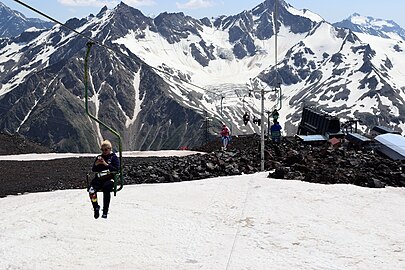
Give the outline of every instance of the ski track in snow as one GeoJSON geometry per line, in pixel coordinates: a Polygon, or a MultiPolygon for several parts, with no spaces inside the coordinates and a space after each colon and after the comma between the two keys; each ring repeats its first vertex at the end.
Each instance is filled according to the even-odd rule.
{"type": "Polygon", "coordinates": [[[0,243],[0,269],[141,269],[145,270],[166,269],[186,270],[197,269],[405,269],[405,189],[397,188],[371,189],[348,185],[320,185],[305,182],[267,179],[267,172],[258,174],[219,178],[179,183],[127,186],[113,198],[108,219],[94,220],[90,203],[85,190],[71,190],[13,196],[0,199],[0,243]]]}

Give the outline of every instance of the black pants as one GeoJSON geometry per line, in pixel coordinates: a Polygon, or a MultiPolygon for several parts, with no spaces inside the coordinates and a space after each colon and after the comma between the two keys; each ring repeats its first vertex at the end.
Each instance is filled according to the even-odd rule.
{"type": "Polygon", "coordinates": [[[95,177],[91,182],[90,186],[88,189],[90,198],[94,209],[98,208],[99,207],[97,199],[97,192],[99,191],[103,191],[103,213],[108,213],[109,206],[111,198],[111,193],[113,189],[114,185],[113,180],[110,179],[102,180],[97,177],[95,177]]]}

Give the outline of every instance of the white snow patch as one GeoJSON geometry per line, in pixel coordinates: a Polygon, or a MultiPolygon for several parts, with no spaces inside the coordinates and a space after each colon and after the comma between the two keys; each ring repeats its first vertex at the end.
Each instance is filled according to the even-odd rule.
{"type": "Polygon", "coordinates": [[[307,9],[299,10],[295,8],[290,5],[287,5],[286,10],[287,8],[287,11],[294,15],[295,15],[307,18],[315,22],[320,22],[325,20],[319,15],[307,9]]]}
{"type": "Polygon", "coordinates": [[[140,91],[139,87],[140,87],[141,74],[141,70],[139,70],[139,72],[135,74],[133,84],[135,94],[135,98],[134,111],[132,117],[133,118],[130,118],[124,114],[126,118],[126,122],[125,124],[128,129],[136,120],[137,117],[141,110],[141,107],[144,97],[140,98],[140,91]]]}
{"type": "Polygon", "coordinates": [[[371,25],[378,28],[379,26],[379,28],[386,27],[393,27],[395,26],[387,21],[383,20],[375,20],[371,22],[371,25]]]}
{"type": "Polygon", "coordinates": [[[388,58],[391,62],[393,67],[389,70],[389,74],[391,77],[391,81],[395,82],[396,84],[401,86],[405,85],[405,61],[402,59],[405,59],[405,51],[399,52],[392,48],[397,45],[403,43],[396,40],[373,36],[361,33],[355,33],[364,43],[368,43],[371,47],[376,53],[372,60],[373,64],[378,67],[388,58]]]}
{"type": "MultiPolygon", "coordinates": [[[[90,101],[94,103],[95,107],[95,113],[94,115],[97,119],[100,109],[100,104],[99,93],[105,83],[104,81],[100,86],[100,88],[96,91],[93,81],[93,78],[90,69],[89,70],[89,78],[90,84],[93,90],[93,94],[89,100],[90,101]]],[[[103,138],[101,134],[100,124],[97,122],[95,122],[97,135],[98,135],[98,139],[99,145],[103,140],[103,138]]],[[[92,121],[92,120],[89,116],[90,121],[92,121]]]]}
{"type": "Polygon", "coordinates": [[[24,81],[25,77],[31,74],[31,71],[29,70],[21,70],[18,74],[11,79],[5,84],[1,86],[0,91],[0,96],[1,96],[13,90],[13,89],[24,81]]]}
{"type": "Polygon", "coordinates": [[[355,24],[362,26],[367,25],[369,21],[370,20],[366,17],[358,15],[359,16],[353,16],[351,17],[351,21],[354,25],[355,24]]]}
{"type": "Polygon", "coordinates": [[[35,27],[31,27],[27,29],[26,28],[25,32],[35,32],[43,30],[35,27]]]}
{"type": "MultiPolygon", "coordinates": [[[[231,82],[237,84],[245,84],[249,79],[257,76],[265,67],[274,65],[274,45],[274,37],[265,41],[259,41],[257,45],[261,48],[261,52],[252,57],[246,57],[242,59],[237,59],[233,58],[224,60],[217,55],[217,59],[210,61],[208,67],[203,67],[195,60],[191,54],[190,43],[198,44],[203,39],[207,45],[215,44],[217,54],[228,51],[232,53],[233,45],[229,41],[229,33],[224,31],[209,27],[204,26],[202,31],[200,31],[201,38],[195,35],[191,35],[186,39],[182,39],[179,43],[170,44],[165,38],[149,29],[143,30],[144,38],[137,38],[137,31],[130,30],[127,36],[118,39],[112,42],[125,45],[131,51],[152,66],[157,68],[164,64],[176,70],[186,71],[192,78],[192,82],[198,85],[204,86],[214,84],[225,84],[231,82]],[[260,65],[252,64],[254,63],[261,63],[260,65]]],[[[300,41],[304,36],[292,34],[289,28],[281,27],[279,38],[279,59],[281,59],[289,48],[289,44],[300,41]]]]}

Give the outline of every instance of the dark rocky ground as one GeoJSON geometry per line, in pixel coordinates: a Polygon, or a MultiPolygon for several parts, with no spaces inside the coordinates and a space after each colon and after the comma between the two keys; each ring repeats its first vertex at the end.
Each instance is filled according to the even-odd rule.
{"type": "Polygon", "coordinates": [[[42,146],[27,139],[23,137],[18,135],[14,135],[0,132],[0,141],[1,145],[0,150],[0,155],[13,155],[27,153],[46,153],[51,150],[46,147],[42,146]]]}
{"type": "MultiPolygon", "coordinates": [[[[294,179],[316,183],[329,184],[343,183],[369,187],[383,187],[387,185],[397,187],[405,187],[405,174],[402,170],[402,163],[392,161],[377,154],[374,147],[367,149],[356,149],[345,143],[338,147],[333,147],[328,144],[314,146],[301,144],[293,138],[284,138],[280,144],[266,143],[266,159],[265,168],[270,172],[269,177],[284,179],[294,179]]],[[[258,172],[260,168],[259,137],[253,135],[233,138],[232,144],[226,152],[218,151],[220,147],[219,139],[193,150],[203,151],[209,154],[183,157],[172,157],[124,158],[124,174],[126,184],[153,183],[187,181],[219,176],[246,174],[258,172]]],[[[16,194],[64,189],[84,189],[87,185],[86,175],[90,170],[94,158],[71,158],[47,161],[0,161],[1,174],[0,179],[0,197],[16,194]]],[[[46,148],[14,135],[0,134],[1,154],[16,154],[38,152],[49,152],[46,148]]]]}

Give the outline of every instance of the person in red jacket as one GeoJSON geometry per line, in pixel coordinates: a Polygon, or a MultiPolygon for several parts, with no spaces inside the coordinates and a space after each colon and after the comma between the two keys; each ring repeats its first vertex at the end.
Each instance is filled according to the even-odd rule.
{"type": "Polygon", "coordinates": [[[88,189],[89,194],[94,210],[94,218],[98,219],[100,208],[97,198],[97,192],[103,190],[103,211],[102,218],[107,218],[108,211],[111,198],[111,193],[113,189],[114,185],[114,173],[118,171],[120,166],[120,162],[116,154],[112,152],[112,145],[110,141],[106,140],[102,142],[101,147],[102,154],[97,156],[92,167],[92,171],[96,173],[94,178],[91,182],[90,186],[88,189]]]}
{"type": "Polygon", "coordinates": [[[222,149],[222,150],[226,150],[228,145],[230,141],[230,131],[228,127],[224,124],[223,125],[220,134],[221,135],[222,149]]]}

